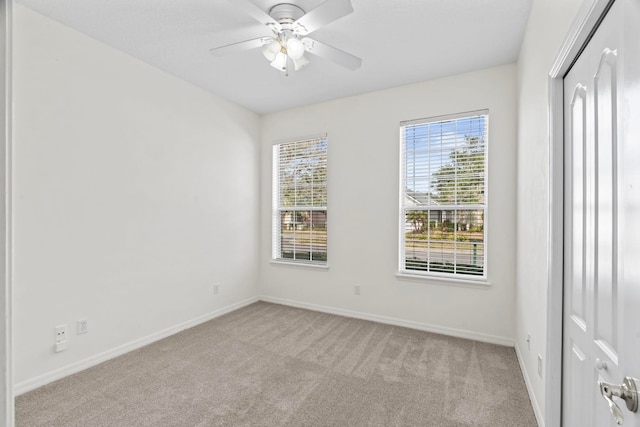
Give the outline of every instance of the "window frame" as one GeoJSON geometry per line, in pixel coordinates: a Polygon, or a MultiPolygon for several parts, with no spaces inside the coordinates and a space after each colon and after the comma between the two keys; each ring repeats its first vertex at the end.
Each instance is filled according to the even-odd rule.
{"type": "Polygon", "coordinates": [[[292,266],[306,268],[311,268],[328,269],[329,240],[328,195],[328,159],[329,151],[327,134],[319,134],[300,138],[281,140],[272,143],[272,197],[271,252],[271,263],[277,265],[292,266]],[[325,196],[325,205],[321,206],[306,206],[302,207],[292,206],[280,206],[280,173],[279,162],[280,158],[276,153],[276,148],[283,145],[300,143],[314,140],[324,140],[325,146],[326,165],[325,180],[324,184],[327,193],[325,196]],[[282,211],[322,211],[326,212],[325,216],[326,232],[326,260],[311,260],[286,258],[282,257],[281,244],[280,236],[282,232],[280,217],[282,211]]]}
{"type": "Polygon", "coordinates": [[[403,121],[399,125],[399,205],[398,230],[399,241],[398,248],[398,269],[396,276],[400,278],[421,281],[427,281],[439,284],[468,286],[490,285],[488,272],[489,246],[489,227],[490,209],[489,186],[489,154],[490,132],[490,109],[481,109],[472,111],[435,116],[425,118],[403,121]],[[427,212],[435,211],[433,208],[426,207],[419,209],[410,209],[405,205],[406,161],[406,140],[404,136],[404,130],[407,126],[443,122],[475,117],[476,116],[485,116],[485,125],[484,134],[486,138],[484,142],[484,207],[473,205],[456,204],[454,208],[434,209],[442,211],[465,210],[483,210],[483,256],[482,275],[476,274],[467,274],[455,272],[443,272],[406,269],[406,210],[423,210],[427,212]]]}

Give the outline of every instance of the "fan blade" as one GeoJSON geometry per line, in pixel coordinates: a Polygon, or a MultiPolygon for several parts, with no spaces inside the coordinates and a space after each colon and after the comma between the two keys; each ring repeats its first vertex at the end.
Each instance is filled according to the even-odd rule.
{"type": "Polygon", "coordinates": [[[227,0],[231,3],[242,10],[257,21],[271,28],[273,28],[278,32],[282,31],[281,25],[276,21],[267,13],[261,9],[249,0],[227,0]]]}
{"type": "Polygon", "coordinates": [[[261,47],[273,39],[266,37],[261,37],[263,38],[258,38],[235,43],[231,44],[210,49],[210,54],[217,56],[222,56],[261,47]]]}
{"type": "Polygon", "coordinates": [[[294,31],[300,34],[306,35],[336,20],[353,12],[353,8],[351,4],[350,0],[328,0],[306,14],[294,22],[294,31]]]}
{"type": "Polygon", "coordinates": [[[362,59],[359,58],[348,53],[316,40],[308,38],[305,38],[301,40],[305,45],[307,51],[313,54],[332,61],[350,70],[357,70],[362,64],[362,59]]]}

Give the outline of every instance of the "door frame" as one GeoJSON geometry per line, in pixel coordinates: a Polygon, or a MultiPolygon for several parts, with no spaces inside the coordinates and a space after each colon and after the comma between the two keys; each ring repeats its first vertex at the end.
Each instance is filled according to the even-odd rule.
{"type": "Polygon", "coordinates": [[[0,125],[0,172],[2,185],[0,185],[0,311],[0,423],[8,427],[14,427],[14,403],[12,361],[12,234],[11,220],[12,210],[11,206],[12,198],[11,194],[12,182],[12,107],[13,103],[12,90],[12,54],[13,0],[0,0],[0,19],[3,24],[0,33],[0,76],[2,97],[0,125]]]}
{"type": "Polygon", "coordinates": [[[549,170],[550,175],[549,188],[548,266],[547,315],[547,346],[545,378],[545,425],[549,427],[562,425],[562,367],[563,328],[556,325],[563,325],[564,263],[564,91],[564,77],[577,59],[615,0],[584,0],[580,9],[556,56],[548,76],[548,108],[549,170]]]}

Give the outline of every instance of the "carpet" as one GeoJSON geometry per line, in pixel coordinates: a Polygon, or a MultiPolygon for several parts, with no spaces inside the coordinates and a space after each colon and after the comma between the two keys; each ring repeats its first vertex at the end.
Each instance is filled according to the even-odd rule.
{"type": "Polygon", "coordinates": [[[490,344],[263,302],[258,302],[109,361],[16,397],[16,421],[18,427],[181,426],[439,426],[537,426],[534,414],[513,348],[490,344]]]}

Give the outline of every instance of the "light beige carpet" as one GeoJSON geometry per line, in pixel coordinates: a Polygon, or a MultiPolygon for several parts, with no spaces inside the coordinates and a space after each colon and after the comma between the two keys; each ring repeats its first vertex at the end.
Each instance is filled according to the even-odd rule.
{"type": "Polygon", "coordinates": [[[259,302],[110,361],[18,397],[16,401],[17,427],[108,426],[404,426],[537,426],[513,348],[494,345],[267,303],[259,302]]]}

